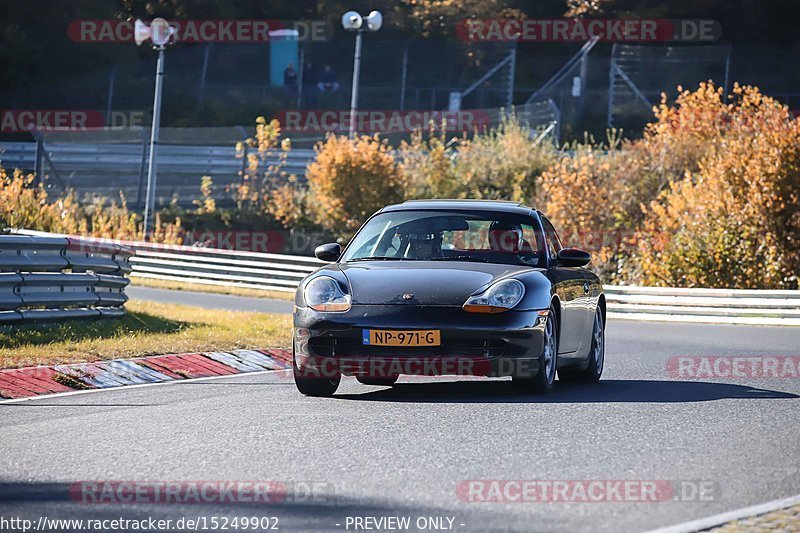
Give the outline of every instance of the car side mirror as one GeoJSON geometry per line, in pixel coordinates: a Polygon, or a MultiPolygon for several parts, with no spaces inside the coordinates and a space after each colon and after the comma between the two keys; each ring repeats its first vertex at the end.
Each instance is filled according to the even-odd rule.
{"type": "Polygon", "coordinates": [[[340,258],[341,254],[341,248],[340,244],[336,243],[328,243],[316,247],[314,253],[317,258],[323,261],[330,262],[334,262],[340,258]]]}
{"type": "Polygon", "coordinates": [[[564,248],[558,252],[557,259],[559,265],[569,267],[581,267],[587,265],[591,260],[591,254],[582,250],[571,248],[564,248]]]}

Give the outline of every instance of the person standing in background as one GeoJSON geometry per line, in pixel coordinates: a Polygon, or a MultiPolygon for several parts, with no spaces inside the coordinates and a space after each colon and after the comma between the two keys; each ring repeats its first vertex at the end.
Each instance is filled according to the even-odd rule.
{"type": "Polygon", "coordinates": [[[334,92],[339,90],[339,84],[336,75],[330,64],[326,64],[320,76],[318,86],[320,92],[334,92]]]}
{"type": "Polygon", "coordinates": [[[286,67],[283,74],[283,83],[285,94],[291,99],[297,97],[297,73],[294,67],[293,63],[289,62],[286,67]]]}

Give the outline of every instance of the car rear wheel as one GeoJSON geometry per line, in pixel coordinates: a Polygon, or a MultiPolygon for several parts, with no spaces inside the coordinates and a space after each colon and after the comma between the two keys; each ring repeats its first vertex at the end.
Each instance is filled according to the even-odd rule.
{"type": "Polygon", "coordinates": [[[336,372],[334,376],[330,377],[313,377],[303,376],[301,371],[297,366],[293,352],[293,370],[294,380],[297,388],[300,393],[307,396],[322,397],[331,397],[337,390],[341,380],[341,376],[340,372],[336,372]]]}
{"type": "Polygon", "coordinates": [[[391,386],[395,384],[400,376],[376,377],[360,376],[356,376],[356,379],[361,383],[366,385],[383,386],[391,386]]]}
{"type": "Polygon", "coordinates": [[[539,362],[539,370],[535,376],[529,377],[513,376],[512,380],[516,388],[524,391],[528,391],[538,393],[546,393],[552,390],[556,375],[558,346],[558,333],[557,316],[553,307],[551,306],[545,326],[545,330],[543,348],[539,362]]]}
{"type": "Polygon", "coordinates": [[[601,308],[598,308],[595,315],[592,336],[592,343],[590,351],[588,366],[584,369],[569,368],[565,368],[558,371],[559,380],[566,382],[581,382],[586,383],[597,382],[603,373],[605,349],[604,324],[601,308]]]}

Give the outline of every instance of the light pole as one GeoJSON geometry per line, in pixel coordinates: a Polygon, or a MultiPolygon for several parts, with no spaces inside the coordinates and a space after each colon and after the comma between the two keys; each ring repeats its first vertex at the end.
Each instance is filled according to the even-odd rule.
{"type": "Polygon", "coordinates": [[[363,17],[358,13],[354,11],[349,11],[342,16],[342,24],[345,30],[356,32],[353,75],[351,98],[351,105],[349,131],[349,138],[354,138],[356,131],[356,116],[358,105],[358,95],[361,57],[362,41],[362,35],[363,31],[376,32],[382,27],[382,15],[377,11],[372,11],[368,16],[363,17]]]}
{"type": "Polygon", "coordinates": [[[140,45],[147,40],[151,41],[154,49],[158,51],[152,124],[150,142],[150,149],[148,165],[147,187],[143,227],[144,240],[149,241],[153,224],[152,219],[155,208],[156,186],[156,163],[158,138],[160,123],[161,101],[164,71],[164,51],[166,46],[174,36],[174,30],[164,18],[156,18],[151,23],[149,27],[140,20],[136,19],[134,30],[135,44],[140,45]]]}

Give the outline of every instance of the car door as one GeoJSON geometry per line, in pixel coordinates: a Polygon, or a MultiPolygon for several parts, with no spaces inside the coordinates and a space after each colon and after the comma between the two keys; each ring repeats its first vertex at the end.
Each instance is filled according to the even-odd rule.
{"type": "Polygon", "coordinates": [[[586,289],[588,280],[584,275],[584,269],[577,267],[567,267],[559,265],[557,261],[557,255],[563,246],[553,226],[545,217],[541,216],[542,225],[544,230],[546,250],[548,258],[548,269],[547,274],[561,303],[561,320],[559,340],[559,354],[579,354],[582,350],[585,339],[587,298],[590,294],[586,289]]]}

